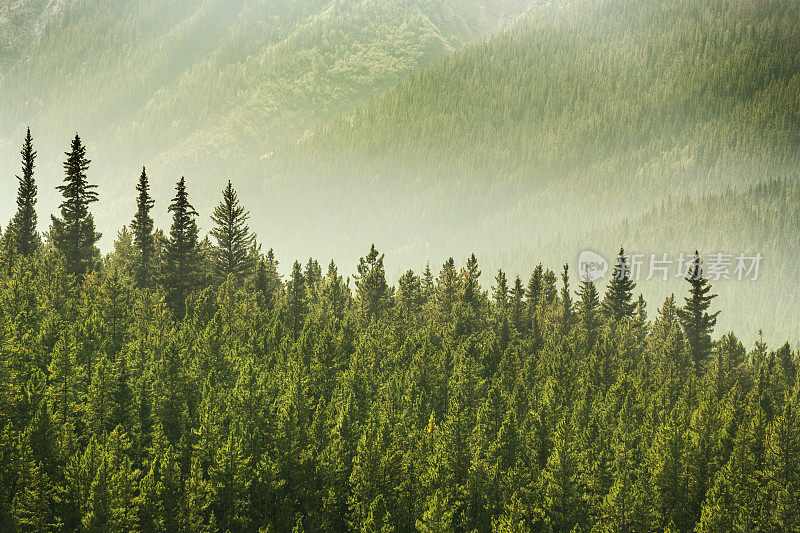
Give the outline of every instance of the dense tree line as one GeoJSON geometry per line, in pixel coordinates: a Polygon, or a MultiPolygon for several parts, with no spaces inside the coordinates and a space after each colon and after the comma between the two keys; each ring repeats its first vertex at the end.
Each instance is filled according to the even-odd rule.
{"type": "Polygon", "coordinates": [[[317,260],[295,261],[287,280],[281,278],[273,251],[263,254],[247,226],[247,213],[229,184],[223,193],[211,238],[201,240],[184,178],[177,183],[169,234],[153,228],[146,170],[139,176],[133,231],[121,230],[113,252],[99,260],[89,205],[94,201],[85,150],[77,135],[65,163],[64,204],[44,240],[37,235],[27,206],[35,205],[34,153],[29,137],[25,144],[17,214],[4,233],[0,285],[0,529],[12,531],[503,531],[794,531],[800,528],[800,391],[797,354],[788,344],[772,351],[761,341],[749,350],[731,333],[714,338],[715,304],[698,254],[688,270],[684,305],[672,295],[650,316],[626,270],[626,252],[620,250],[612,283],[603,290],[584,278],[576,286],[566,265],[560,275],[537,265],[527,283],[500,270],[490,291],[481,287],[479,262],[473,254],[460,269],[451,258],[439,269],[405,273],[394,287],[387,282],[383,255],[372,245],[349,282],[331,261],[325,273],[317,260]]]}

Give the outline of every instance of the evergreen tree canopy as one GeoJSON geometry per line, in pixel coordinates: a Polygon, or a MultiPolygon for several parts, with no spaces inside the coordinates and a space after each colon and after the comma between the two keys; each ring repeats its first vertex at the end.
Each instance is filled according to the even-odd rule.
{"type": "Polygon", "coordinates": [[[356,288],[356,299],[367,323],[382,318],[384,314],[393,304],[393,291],[386,282],[385,271],[383,262],[384,256],[380,255],[373,244],[367,256],[360,258],[357,268],[357,272],[354,276],[356,288]]]}
{"type": "Polygon", "coordinates": [[[221,278],[225,278],[229,275],[233,275],[240,279],[251,272],[253,266],[250,253],[255,241],[255,237],[250,231],[246,223],[249,217],[249,213],[239,202],[237,194],[229,180],[222,194],[222,202],[214,209],[212,220],[215,225],[211,232],[217,243],[215,250],[216,268],[221,278]]]}
{"type": "Polygon", "coordinates": [[[632,299],[636,284],[631,278],[631,274],[623,248],[621,248],[602,304],[605,314],[614,321],[619,321],[623,319],[632,317],[635,309],[635,303],[632,299]]]}
{"type": "Polygon", "coordinates": [[[71,143],[71,151],[66,153],[67,159],[64,163],[65,175],[64,184],[57,187],[64,199],[60,205],[61,217],[52,216],[52,225],[50,231],[50,239],[54,246],[65,258],[68,272],[79,278],[94,269],[99,259],[99,252],[95,245],[101,235],[95,231],[94,220],[88,206],[99,199],[94,185],[89,183],[86,175],[90,162],[86,157],[86,150],[77,134],[71,143]]]}
{"type": "Polygon", "coordinates": [[[186,298],[199,281],[201,259],[198,240],[198,228],[196,222],[197,213],[189,202],[185,184],[185,180],[182,176],[176,187],[176,194],[168,208],[173,217],[170,233],[165,252],[164,262],[162,266],[162,281],[166,294],[166,299],[168,304],[177,317],[184,317],[186,298]]]}
{"type": "Polygon", "coordinates": [[[130,225],[132,233],[132,240],[137,252],[134,280],[139,288],[149,286],[153,276],[155,241],[153,231],[154,225],[150,212],[154,205],[154,201],[149,195],[149,181],[144,166],[143,168],[136,189],[138,193],[136,201],[137,205],[137,210],[133,220],[130,225]]]}
{"type": "Polygon", "coordinates": [[[690,285],[689,296],[685,298],[685,305],[676,312],[684,332],[685,339],[689,346],[698,373],[711,354],[713,345],[711,336],[720,311],[708,314],[708,310],[715,295],[710,293],[711,287],[709,280],[703,277],[703,270],[699,253],[696,251],[687,271],[686,280],[690,285]]]}
{"type": "Polygon", "coordinates": [[[31,255],[40,244],[39,236],[37,230],[37,214],[35,208],[37,197],[37,187],[34,177],[34,162],[37,154],[33,149],[32,139],[29,127],[21,152],[22,160],[22,176],[17,176],[18,188],[16,203],[17,211],[6,230],[9,235],[10,245],[14,254],[31,255]]]}

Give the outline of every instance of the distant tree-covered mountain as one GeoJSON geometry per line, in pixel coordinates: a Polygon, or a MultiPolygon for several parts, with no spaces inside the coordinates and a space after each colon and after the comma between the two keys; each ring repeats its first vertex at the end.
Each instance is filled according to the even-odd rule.
{"type": "MultiPolygon", "coordinates": [[[[187,174],[211,196],[231,177],[243,181],[260,156],[366,101],[372,95],[390,87],[409,72],[469,43],[500,31],[524,12],[531,0],[462,0],[458,1],[382,0],[373,2],[317,0],[298,2],[285,0],[129,1],[82,0],[70,2],[23,0],[0,8],[0,152],[2,161],[15,161],[18,141],[30,125],[36,137],[43,171],[58,173],[65,140],[80,131],[94,160],[99,186],[114,197],[134,183],[143,162],[152,169],[154,187],[165,191],[178,175],[187,174]]],[[[111,208],[102,208],[98,216],[105,227],[113,228],[123,221],[115,215],[121,211],[119,201],[111,208]]],[[[42,200],[47,203],[54,196],[45,187],[42,200]]],[[[0,210],[12,208],[4,196],[0,210]]]]}
{"type": "Polygon", "coordinates": [[[797,176],[800,164],[800,6],[795,2],[581,0],[535,5],[515,27],[489,42],[474,45],[408,77],[393,89],[302,140],[273,154],[264,173],[266,207],[256,225],[277,224],[276,233],[287,236],[287,246],[307,238],[319,246],[338,247],[341,232],[353,236],[352,244],[379,237],[388,249],[420,262],[445,244],[453,253],[532,245],[617,225],[625,218],[638,216],[667,199],[721,192],[777,177],[797,176]],[[309,236],[292,219],[275,220],[273,212],[286,208],[288,200],[312,227],[326,228],[309,236]]]}

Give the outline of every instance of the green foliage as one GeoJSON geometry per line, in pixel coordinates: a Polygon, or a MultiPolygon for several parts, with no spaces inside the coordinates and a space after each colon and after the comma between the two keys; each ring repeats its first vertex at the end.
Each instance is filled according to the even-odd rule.
{"type": "MultiPolygon", "coordinates": [[[[510,290],[503,270],[498,274],[493,298],[480,286],[478,261],[472,254],[461,269],[448,259],[426,297],[422,278],[409,270],[394,288],[386,282],[382,259],[374,247],[359,261],[352,290],[332,262],[324,276],[313,258],[305,270],[297,260],[287,281],[279,279],[273,253],[258,259],[261,267],[238,281],[186,284],[185,315],[171,313],[161,287],[134,289],[136,264],[109,257],[104,264],[120,265],[87,277],[65,294],[58,280],[67,277],[61,253],[43,246],[30,257],[15,257],[10,273],[0,272],[0,425],[0,524],[4,530],[169,531],[237,532],[310,530],[399,531],[505,531],[796,530],[800,458],[798,356],[787,344],[774,352],[760,341],[749,353],[731,333],[710,342],[706,363],[693,370],[691,336],[671,296],[650,322],[640,298],[633,319],[620,321],[602,313],[596,287],[584,279],[573,304],[565,269],[560,292],[553,272],[536,267],[527,291],[518,277],[510,290]]],[[[210,271],[214,256],[198,256],[197,271],[210,271]]],[[[175,223],[193,223],[187,201],[175,223]]]]}
{"type": "Polygon", "coordinates": [[[239,203],[238,197],[229,180],[227,185],[223,192],[223,200],[214,210],[212,217],[215,226],[211,231],[211,235],[216,239],[217,243],[214,253],[216,260],[216,269],[219,276],[224,279],[231,275],[240,279],[250,274],[252,270],[252,258],[250,253],[255,241],[255,237],[250,231],[246,224],[249,214],[239,203]]]}
{"type": "Polygon", "coordinates": [[[134,278],[138,287],[150,287],[155,251],[155,244],[153,232],[154,223],[150,215],[154,202],[149,193],[150,186],[146,170],[143,166],[136,189],[138,193],[136,201],[137,211],[130,225],[132,236],[132,243],[136,249],[136,262],[134,278]]]}
{"type": "Polygon", "coordinates": [[[709,294],[711,287],[708,279],[704,278],[699,254],[695,251],[695,255],[689,266],[686,277],[691,287],[689,295],[686,299],[685,307],[677,310],[678,317],[683,327],[685,338],[689,344],[696,368],[700,368],[711,355],[712,346],[711,333],[715,325],[719,311],[709,314],[707,311],[715,294],[709,294]]]}
{"type": "Polygon", "coordinates": [[[66,176],[63,184],[57,187],[64,199],[60,205],[61,217],[52,216],[52,224],[49,237],[55,248],[62,253],[65,258],[68,272],[79,279],[94,269],[99,259],[99,252],[95,245],[101,235],[95,231],[94,219],[88,209],[90,204],[99,200],[95,190],[96,186],[88,183],[86,173],[90,162],[86,157],[86,151],[78,135],[76,134],[64,165],[66,176]]]}
{"type": "Polygon", "coordinates": [[[37,215],[35,210],[37,191],[37,187],[34,177],[34,162],[37,154],[33,149],[32,139],[29,128],[21,151],[22,161],[22,176],[17,176],[18,188],[16,203],[17,207],[17,212],[7,226],[5,239],[7,239],[11,254],[31,255],[41,243],[37,230],[37,215]]]}
{"type": "Polygon", "coordinates": [[[636,304],[632,301],[633,291],[636,285],[632,278],[632,274],[623,248],[621,248],[613,271],[608,286],[602,305],[604,311],[612,320],[617,321],[632,317],[635,309],[636,304]]]}
{"type": "Polygon", "coordinates": [[[162,280],[166,294],[166,301],[176,316],[183,317],[185,313],[185,303],[190,291],[198,283],[200,276],[200,246],[198,240],[198,230],[196,222],[197,213],[189,202],[183,176],[176,186],[176,195],[168,208],[173,217],[169,240],[166,247],[164,262],[162,266],[162,280]]]}

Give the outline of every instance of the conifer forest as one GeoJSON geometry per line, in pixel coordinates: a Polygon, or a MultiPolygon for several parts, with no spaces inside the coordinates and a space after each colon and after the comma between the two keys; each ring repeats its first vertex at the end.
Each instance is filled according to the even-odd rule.
{"type": "Polygon", "coordinates": [[[794,0],[19,0],[0,4],[0,532],[282,533],[341,532],[507,533],[800,532],[800,2],[794,0]]]}

